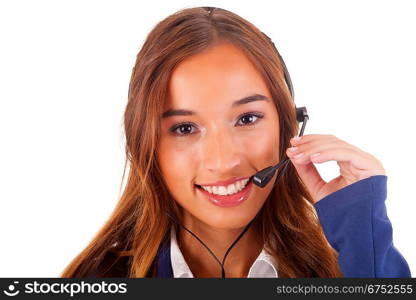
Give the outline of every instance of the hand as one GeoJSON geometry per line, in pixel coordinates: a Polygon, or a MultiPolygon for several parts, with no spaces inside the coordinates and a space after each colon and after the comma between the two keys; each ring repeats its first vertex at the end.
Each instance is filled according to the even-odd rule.
{"type": "Polygon", "coordinates": [[[291,139],[292,148],[286,150],[287,155],[295,167],[299,175],[305,184],[315,203],[330,194],[360,180],[376,175],[385,175],[385,171],[380,161],[370,154],[332,135],[308,134],[310,135],[303,135],[299,141],[291,139]],[[313,163],[322,163],[335,160],[340,168],[340,175],[328,182],[324,182],[313,163]],[[296,151],[292,152],[293,145],[297,147],[296,151]],[[293,156],[303,153],[300,157],[296,158],[293,156]],[[321,153],[316,156],[311,156],[317,153],[321,153]]]}

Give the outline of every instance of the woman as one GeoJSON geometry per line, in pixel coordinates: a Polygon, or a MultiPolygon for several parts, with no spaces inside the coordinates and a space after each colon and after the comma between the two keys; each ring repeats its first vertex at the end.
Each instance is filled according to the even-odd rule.
{"type": "Polygon", "coordinates": [[[285,82],[284,67],[271,41],[249,22],[226,10],[202,7],[182,10],[166,18],[151,31],[137,57],[129,88],[129,98],[124,117],[127,162],[130,168],[125,190],[111,217],[84,251],[78,255],[62,274],[63,277],[378,277],[410,277],[408,264],[392,244],[391,225],[385,212],[386,178],[382,164],[373,156],[331,135],[309,134],[297,139],[298,125],[289,82],[285,82]],[[275,165],[288,157],[290,162],[279,176],[278,171],[263,189],[253,184],[253,175],[268,166],[275,165]],[[313,164],[336,160],[340,168],[340,175],[329,182],[324,181],[313,164]]]}

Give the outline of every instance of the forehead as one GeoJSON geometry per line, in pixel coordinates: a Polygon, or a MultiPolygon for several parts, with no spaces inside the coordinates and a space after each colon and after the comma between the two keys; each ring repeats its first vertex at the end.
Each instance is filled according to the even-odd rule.
{"type": "Polygon", "coordinates": [[[261,93],[269,96],[267,87],[265,82],[261,75],[242,50],[229,43],[222,43],[211,47],[202,52],[188,58],[183,61],[174,69],[169,82],[169,95],[167,103],[169,107],[188,105],[189,106],[196,103],[219,102],[231,102],[244,96],[255,93],[261,93]]]}

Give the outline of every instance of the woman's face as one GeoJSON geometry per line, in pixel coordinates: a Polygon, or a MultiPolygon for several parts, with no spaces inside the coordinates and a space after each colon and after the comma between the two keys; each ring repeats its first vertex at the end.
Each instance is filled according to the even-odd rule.
{"type": "Polygon", "coordinates": [[[157,155],[162,174],[167,187],[174,199],[184,210],[184,225],[201,225],[215,228],[230,229],[242,228],[250,222],[261,208],[271,191],[275,176],[265,188],[258,187],[250,181],[244,186],[248,179],[261,169],[276,164],[279,160],[279,123],[277,111],[265,82],[260,74],[241,50],[228,43],[222,43],[186,59],[177,66],[172,74],[168,88],[168,98],[165,105],[161,123],[161,138],[157,155]],[[205,187],[207,191],[196,185],[205,187]]]}

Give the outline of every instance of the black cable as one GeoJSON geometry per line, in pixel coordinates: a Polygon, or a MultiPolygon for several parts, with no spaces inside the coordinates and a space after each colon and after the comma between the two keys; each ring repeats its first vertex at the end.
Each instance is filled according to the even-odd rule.
{"type": "Polygon", "coordinates": [[[234,246],[240,239],[249,228],[250,226],[253,222],[255,218],[253,218],[245,228],[243,231],[232,244],[228,249],[226,252],[226,254],[224,256],[223,261],[221,265],[222,269],[222,278],[225,278],[225,269],[224,271],[225,260],[227,256],[231,250],[234,246]]]}
{"type": "Polygon", "coordinates": [[[171,220],[177,224],[182,227],[199,241],[209,252],[220,265],[221,269],[221,278],[225,278],[225,269],[224,271],[225,260],[231,250],[235,245],[247,231],[251,225],[257,217],[259,213],[257,213],[255,217],[247,224],[245,228],[231,245],[226,252],[223,259],[222,264],[220,261],[207,245],[195,234],[194,233],[179,222],[167,212],[166,213],[171,220]]]}

